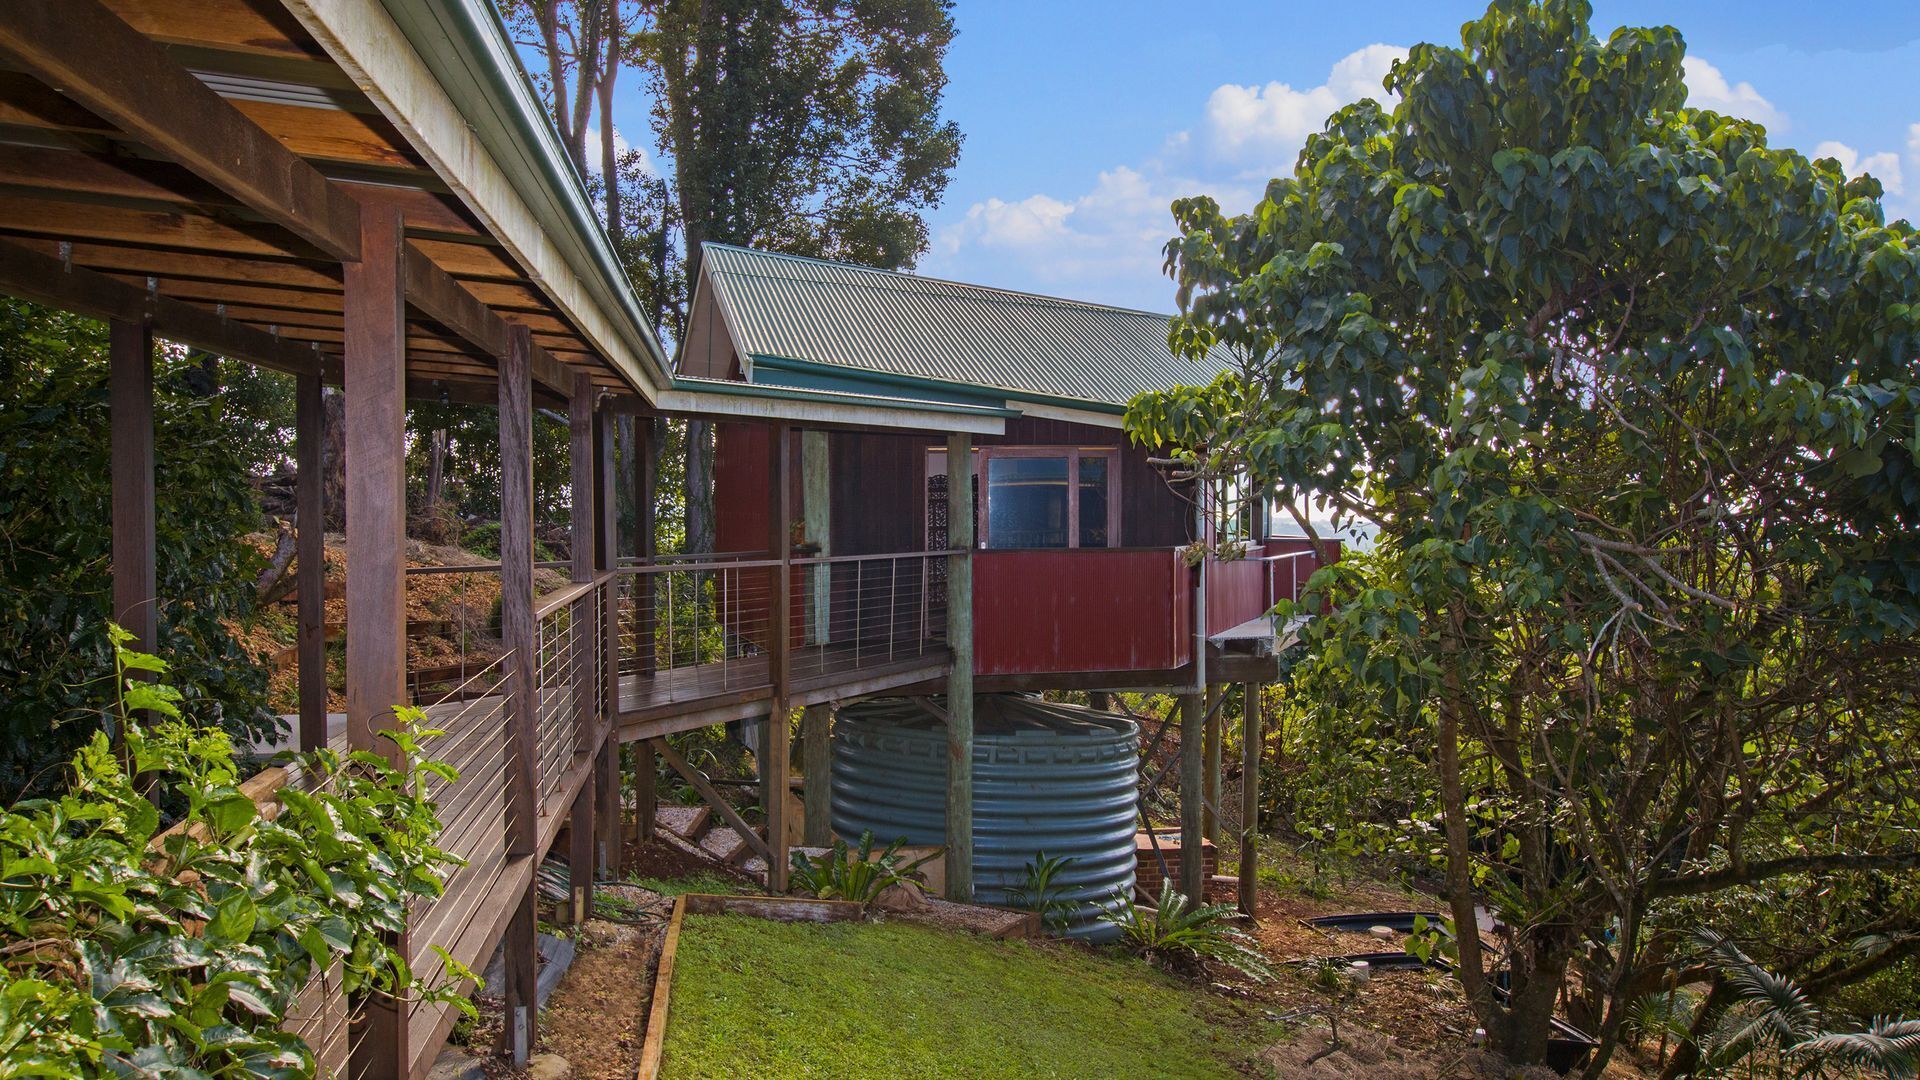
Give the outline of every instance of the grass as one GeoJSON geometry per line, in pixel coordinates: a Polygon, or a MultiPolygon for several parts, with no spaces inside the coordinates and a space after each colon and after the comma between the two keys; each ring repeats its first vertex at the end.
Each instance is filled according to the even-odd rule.
{"type": "Polygon", "coordinates": [[[903,923],[790,924],[726,915],[686,918],[673,981],[664,1075],[674,1080],[744,1076],[837,1077],[855,1076],[1009,1078],[1079,1077],[1230,1078],[1262,1074],[1255,1056],[1278,1030],[1230,1000],[1176,982],[1140,961],[1097,955],[1072,946],[1000,942],[903,923]]]}
{"type": "Polygon", "coordinates": [[[715,894],[736,894],[745,890],[741,881],[704,872],[700,872],[689,876],[669,879],[653,877],[639,877],[627,879],[627,883],[670,897],[675,897],[688,893],[715,894]]]}

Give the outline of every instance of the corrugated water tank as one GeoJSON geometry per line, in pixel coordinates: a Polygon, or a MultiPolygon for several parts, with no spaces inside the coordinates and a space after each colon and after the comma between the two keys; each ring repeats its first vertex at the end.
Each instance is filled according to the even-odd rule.
{"type": "MultiPolygon", "coordinates": [[[[1137,726],[1126,718],[1086,708],[1054,704],[1024,695],[1000,694],[976,698],[974,762],[974,896],[981,903],[1010,905],[1027,878],[1027,865],[1041,853],[1073,860],[1054,881],[1073,908],[1065,933],[1090,940],[1107,940],[1118,933],[1097,916],[1134,888],[1138,760],[1137,726]]],[[[913,845],[945,843],[946,728],[923,708],[905,699],[875,699],[843,708],[834,724],[830,818],[834,832],[852,842],[871,829],[879,846],[901,837],[913,845]]]]}

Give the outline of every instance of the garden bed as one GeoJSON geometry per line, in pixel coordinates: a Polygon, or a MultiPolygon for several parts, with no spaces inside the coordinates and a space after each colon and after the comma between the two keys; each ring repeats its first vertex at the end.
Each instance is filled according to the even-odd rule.
{"type": "Polygon", "coordinates": [[[1275,1027],[1260,1009],[1170,979],[1140,961],[1104,956],[1074,945],[996,940],[903,922],[784,922],[735,914],[701,914],[684,912],[670,962],[664,952],[655,1014],[668,999],[661,1035],[660,1076],[671,1080],[747,1076],[968,1076],[1239,1077],[1253,1070],[1275,1027]]]}

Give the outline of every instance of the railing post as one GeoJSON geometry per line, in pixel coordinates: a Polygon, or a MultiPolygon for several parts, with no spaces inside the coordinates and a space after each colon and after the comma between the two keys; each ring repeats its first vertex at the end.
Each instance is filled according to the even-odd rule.
{"type": "Polygon", "coordinates": [[[792,659],[792,470],[792,426],[783,423],[773,425],[769,434],[769,519],[768,542],[774,563],[770,576],[768,651],[772,697],[761,744],[761,782],[769,853],[768,886],[772,892],[784,892],[787,881],[787,814],[790,767],[790,706],[792,659]]]}
{"type": "MultiPolygon", "coordinates": [[[[500,545],[503,644],[507,650],[509,768],[506,798],[506,839],[508,855],[529,860],[538,853],[537,734],[537,630],[533,614],[531,339],[526,326],[510,326],[506,354],[499,359],[499,436],[502,484],[500,545]]],[[[535,884],[531,874],[504,940],[505,975],[504,1010],[500,1049],[518,1065],[524,1065],[536,1038],[536,984],[538,963],[535,912],[535,884]]]]}
{"type": "Polygon", "coordinates": [[[595,540],[596,581],[595,604],[599,619],[596,675],[601,689],[602,714],[597,720],[606,733],[600,749],[599,767],[595,771],[598,804],[596,816],[598,840],[596,864],[601,880],[617,880],[621,854],[618,718],[619,710],[619,666],[618,599],[612,571],[617,562],[617,501],[613,435],[614,419],[606,410],[597,410],[594,421],[595,465],[598,516],[595,540]]]}
{"type": "Polygon", "coordinates": [[[323,746],[328,740],[326,662],[324,642],[324,407],[322,380],[317,373],[298,377],[296,384],[296,514],[297,666],[299,710],[298,745],[303,752],[323,746]]]}
{"type": "MultiPolygon", "coordinates": [[[[646,434],[636,438],[635,487],[636,552],[644,565],[651,565],[657,555],[657,540],[655,534],[655,489],[657,469],[654,457],[655,433],[662,421],[654,417],[648,422],[646,434]]],[[[636,662],[635,673],[642,678],[654,675],[657,663],[656,642],[657,625],[654,601],[654,574],[635,574],[633,596],[636,662]]]]}
{"type": "Polygon", "coordinates": [[[947,687],[948,767],[946,799],[946,893],[949,900],[969,903],[973,898],[973,795],[974,689],[972,571],[974,529],[971,436],[958,433],[948,436],[948,545],[958,553],[949,557],[947,588],[947,638],[952,661],[947,687]]]}
{"type": "MultiPolygon", "coordinates": [[[[590,583],[594,578],[596,515],[595,501],[594,390],[590,374],[578,372],[569,402],[571,486],[571,580],[576,583],[590,583]]],[[[575,762],[598,753],[600,731],[594,703],[600,684],[596,656],[600,619],[591,604],[591,591],[569,603],[568,615],[572,652],[572,732],[575,762]]],[[[591,916],[593,872],[597,843],[595,820],[597,767],[583,781],[569,809],[569,853],[570,915],[574,922],[583,922],[591,916]]]]}
{"type": "MultiPolygon", "coordinates": [[[[377,752],[399,765],[399,747],[375,737],[395,724],[392,708],[404,701],[406,681],[405,608],[405,393],[406,325],[402,219],[392,208],[371,204],[360,208],[361,260],[343,264],[346,479],[347,605],[351,620],[346,645],[346,686],[349,744],[353,749],[377,752]]],[[[405,1076],[411,1067],[405,1002],[374,993],[365,1000],[352,1054],[354,1076],[374,1080],[405,1076]]],[[[405,933],[394,944],[405,953],[405,933]]]]}

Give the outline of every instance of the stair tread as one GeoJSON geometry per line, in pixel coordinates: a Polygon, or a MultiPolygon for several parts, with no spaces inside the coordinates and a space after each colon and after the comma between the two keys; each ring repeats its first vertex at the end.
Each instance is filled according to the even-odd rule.
{"type": "Polygon", "coordinates": [[[731,863],[739,861],[744,854],[751,851],[748,841],[730,826],[721,826],[710,830],[698,843],[710,855],[724,862],[731,863]]]}
{"type": "Polygon", "coordinates": [[[684,838],[696,840],[703,834],[711,816],[708,808],[703,806],[660,805],[656,811],[655,824],[684,838]]]}

